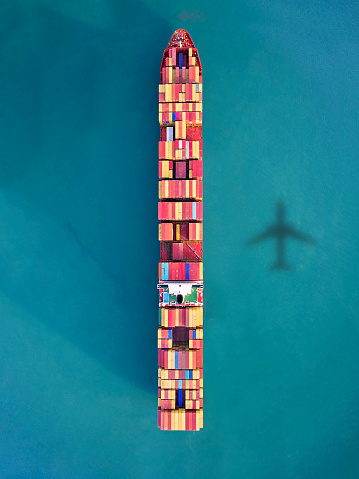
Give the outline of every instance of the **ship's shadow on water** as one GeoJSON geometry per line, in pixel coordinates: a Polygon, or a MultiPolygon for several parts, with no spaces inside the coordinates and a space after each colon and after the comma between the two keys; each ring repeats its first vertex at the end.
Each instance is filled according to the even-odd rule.
{"type": "MultiPolygon", "coordinates": [[[[156,385],[157,277],[158,244],[157,239],[157,89],[162,52],[173,29],[139,1],[118,4],[108,1],[108,25],[96,25],[96,19],[82,20],[45,8],[22,11],[18,8],[5,10],[2,21],[3,41],[8,48],[4,60],[0,96],[5,114],[0,122],[3,134],[0,146],[3,154],[0,170],[0,185],[10,208],[20,211],[17,237],[12,241],[17,261],[25,265],[0,280],[1,290],[53,330],[113,371],[142,388],[154,390],[156,385]],[[27,29],[35,26],[38,33],[26,43],[27,29]]],[[[11,270],[12,264],[5,252],[0,265],[11,270]]]]}

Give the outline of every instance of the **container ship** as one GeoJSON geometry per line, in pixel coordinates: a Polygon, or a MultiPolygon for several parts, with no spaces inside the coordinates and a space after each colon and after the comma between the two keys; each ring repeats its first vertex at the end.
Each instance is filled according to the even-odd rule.
{"type": "Polygon", "coordinates": [[[159,275],[158,380],[158,427],[163,430],[197,431],[203,427],[203,266],[202,259],[203,219],[202,112],[202,68],[197,49],[187,31],[180,29],[174,32],[163,55],[160,72],[159,97],[159,116],[160,130],[159,153],[159,200],[158,209],[160,252],[159,275]]]}

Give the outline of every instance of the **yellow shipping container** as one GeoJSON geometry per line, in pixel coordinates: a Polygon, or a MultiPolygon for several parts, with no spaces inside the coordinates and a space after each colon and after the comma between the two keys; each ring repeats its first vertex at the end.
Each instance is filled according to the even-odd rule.
{"type": "Polygon", "coordinates": [[[195,66],[195,83],[199,83],[199,66],[195,66]]]}
{"type": "Polygon", "coordinates": [[[186,121],[182,121],[182,134],[181,138],[186,139],[186,121]]]}
{"type": "Polygon", "coordinates": [[[203,326],[203,308],[201,307],[198,308],[199,312],[199,326],[203,326]]]}
{"type": "Polygon", "coordinates": [[[203,409],[200,409],[199,414],[199,427],[202,428],[203,428],[203,409]]]}
{"type": "Polygon", "coordinates": [[[172,67],[168,67],[168,73],[169,83],[172,84],[173,82],[173,71],[172,67]]]}
{"type": "Polygon", "coordinates": [[[196,228],[197,231],[198,229],[198,233],[197,237],[199,241],[200,240],[202,239],[202,223],[197,223],[196,228]]]}
{"type": "Polygon", "coordinates": [[[176,240],[179,241],[180,239],[180,224],[176,224],[176,240]]]}
{"type": "Polygon", "coordinates": [[[165,183],[164,186],[164,198],[168,198],[169,194],[169,184],[168,180],[165,180],[164,183],[165,183]]]}
{"type": "Polygon", "coordinates": [[[167,178],[168,178],[169,174],[168,175],[169,171],[169,162],[167,161],[163,161],[162,164],[162,177],[167,178]]]}
{"type": "Polygon", "coordinates": [[[180,204],[176,202],[175,205],[175,220],[179,220],[178,209],[178,204],[180,204]]]}
{"type": "Polygon", "coordinates": [[[180,409],[181,421],[181,430],[185,430],[185,409],[180,409]]]}
{"type": "Polygon", "coordinates": [[[192,48],[189,48],[188,51],[188,56],[191,57],[192,57],[192,48]]]}
{"type": "Polygon", "coordinates": [[[171,102],[172,100],[172,85],[168,84],[165,84],[165,102],[171,102]]]}

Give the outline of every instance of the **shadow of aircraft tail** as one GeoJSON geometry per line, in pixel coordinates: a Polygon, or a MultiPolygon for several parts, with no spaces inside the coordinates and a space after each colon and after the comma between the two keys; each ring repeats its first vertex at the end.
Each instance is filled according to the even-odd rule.
{"type": "Polygon", "coordinates": [[[273,270],[282,271],[289,271],[293,269],[287,262],[283,261],[276,261],[275,264],[274,262],[270,268],[270,270],[275,271],[273,270]]]}

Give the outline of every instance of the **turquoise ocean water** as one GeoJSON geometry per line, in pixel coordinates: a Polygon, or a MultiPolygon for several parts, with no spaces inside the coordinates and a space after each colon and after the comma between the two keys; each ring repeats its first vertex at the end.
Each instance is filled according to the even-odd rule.
{"type": "Polygon", "coordinates": [[[358,153],[359,9],[357,3],[338,0],[303,2],[278,0],[198,1],[42,0],[12,0],[0,4],[1,69],[0,74],[0,478],[132,478],[355,479],[359,477],[359,250],[359,176],[358,153]],[[160,254],[157,239],[157,93],[161,55],[173,31],[179,27],[188,29],[200,53],[204,75],[205,254],[205,411],[203,432],[161,432],[156,427],[157,393],[157,262],[160,254]],[[285,202],[288,221],[317,240],[317,246],[288,241],[287,256],[291,271],[271,271],[276,251],[272,240],[247,249],[245,242],[273,222],[277,200],[285,202]]]}

